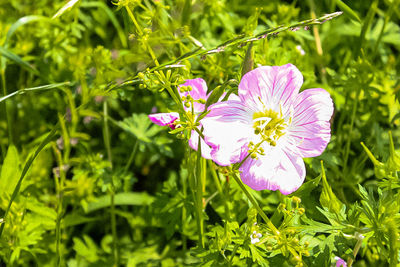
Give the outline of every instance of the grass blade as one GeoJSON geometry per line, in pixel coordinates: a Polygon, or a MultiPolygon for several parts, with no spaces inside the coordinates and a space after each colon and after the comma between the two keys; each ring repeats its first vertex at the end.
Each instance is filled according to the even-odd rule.
{"type": "Polygon", "coordinates": [[[39,73],[32,65],[25,61],[20,57],[2,46],[0,46],[0,55],[1,55],[7,58],[12,61],[29,71],[35,74],[39,75],[39,73]]]}
{"type": "Polygon", "coordinates": [[[21,89],[0,98],[0,103],[16,95],[21,95],[28,92],[33,91],[40,91],[47,90],[64,86],[72,84],[68,81],[66,82],[58,83],[45,85],[36,87],[28,88],[21,89]]]}

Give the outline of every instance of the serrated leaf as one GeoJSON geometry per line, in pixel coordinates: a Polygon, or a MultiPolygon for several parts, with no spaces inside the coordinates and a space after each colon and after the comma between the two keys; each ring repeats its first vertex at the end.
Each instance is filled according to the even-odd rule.
{"type": "Polygon", "coordinates": [[[140,113],[142,114],[132,114],[132,116],[116,123],[123,129],[132,134],[139,140],[147,143],[151,143],[153,142],[152,137],[153,137],[158,133],[164,129],[161,127],[154,126],[152,122],[151,122],[146,114],[140,113]]]}

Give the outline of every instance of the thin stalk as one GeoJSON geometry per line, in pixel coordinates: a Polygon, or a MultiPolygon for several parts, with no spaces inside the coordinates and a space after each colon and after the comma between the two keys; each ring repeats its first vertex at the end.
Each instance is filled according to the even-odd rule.
{"type": "MultiPolygon", "coordinates": [[[[317,53],[321,59],[323,55],[323,51],[320,37],[318,29],[318,27],[314,26],[312,28],[314,37],[315,39],[315,43],[317,51],[317,53]]],[[[319,67],[321,75],[322,81],[325,83],[327,83],[326,76],[326,71],[322,63],[323,62],[319,62],[319,67]]],[[[311,11],[310,11],[312,20],[313,19],[316,19],[315,6],[314,0],[308,0],[309,3],[311,11]]]]}
{"type": "Polygon", "coordinates": [[[211,170],[211,174],[213,178],[216,185],[218,191],[222,198],[225,210],[225,215],[227,220],[230,221],[231,219],[229,207],[227,202],[226,195],[223,190],[222,187],[221,183],[217,174],[214,168],[213,169],[212,161],[208,161],[209,169],[211,170]]]}
{"type": "MultiPolygon", "coordinates": [[[[129,16],[138,32],[141,37],[144,35],[144,34],[139,25],[134,15],[128,6],[125,6],[126,9],[129,16]]],[[[150,55],[156,66],[158,66],[160,65],[156,57],[154,52],[151,47],[148,43],[147,41],[143,41],[145,42],[145,46],[150,55]]]]}
{"type": "Polygon", "coordinates": [[[203,208],[203,185],[202,181],[203,181],[202,175],[203,177],[204,168],[202,167],[203,163],[201,155],[201,140],[199,135],[197,156],[195,172],[196,184],[195,193],[196,191],[196,200],[197,220],[199,231],[199,239],[201,247],[203,248],[205,247],[204,234],[204,229],[203,208]]]}
{"type": "Polygon", "coordinates": [[[374,0],[371,5],[365,18],[361,31],[360,35],[358,48],[355,53],[355,58],[358,58],[362,49],[363,45],[364,44],[366,35],[371,25],[376,12],[378,7],[379,0],[374,0]]]}
{"type": "MultiPolygon", "coordinates": [[[[184,257],[186,255],[187,247],[187,240],[185,232],[186,228],[186,224],[187,212],[185,205],[183,205],[182,208],[182,216],[181,220],[182,226],[182,239],[183,253],[184,257]]],[[[185,178],[183,176],[182,178],[182,192],[184,200],[186,201],[187,197],[187,182],[185,178]]]]}
{"type": "MultiPolygon", "coordinates": [[[[363,235],[359,233],[355,233],[355,237],[357,240],[357,242],[353,251],[353,255],[354,259],[355,259],[357,255],[360,248],[361,248],[362,242],[364,238],[364,236],[363,235]]],[[[347,265],[350,267],[351,267],[354,261],[353,258],[349,258],[347,262],[347,265]]]]}
{"type": "Polygon", "coordinates": [[[57,215],[56,220],[56,252],[57,258],[56,262],[57,262],[56,266],[61,267],[63,262],[63,258],[61,250],[61,222],[63,214],[63,184],[65,180],[64,164],[62,158],[61,153],[57,148],[53,142],[52,146],[58,163],[59,173],[54,173],[54,178],[56,187],[57,205],[56,211],[57,215]]]}
{"type": "MultiPolygon", "coordinates": [[[[113,181],[113,177],[111,177],[110,201],[111,215],[111,226],[113,241],[112,252],[114,260],[114,266],[119,266],[119,255],[117,243],[117,233],[116,224],[115,201],[115,186],[113,181]]],[[[104,126],[103,130],[104,142],[106,147],[108,160],[110,164],[110,168],[112,169],[112,158],[111,145],[109,129],[108,120],[108,108],[107,101],[103,101],[103,110],[104,126]]]]}
{"type": "MultiPolygon", "coordinates": [[[[139,141],[137,139],[133,147],[132,151],[126,164],[124,167],[124,173],[127,173],[132,163],[136,153],[138,146],[139,141]]],[[[129,181],[128,179],[124,179],[124,191],[127,192],[130,190],[129,187],[130,186],[129,181]]]]}
{"type": "Polygon", "coordinates": [[[137,139],[133,147],[132,151],[126,164],[124,168],[124,171],[127,172],[129,168],[132,163],[138,147],[138,143],[139,143],[137,139]]]}
{"type": "Polygon", "coordinates": [[[233,173],[231,174],[242,190],[246,195],[250,201],[257,210],[260,215],[263,219],[272,232],[276,235],[279,235],[280,233],[279,231],[259,206],[257,202],[254,198],[249,192],[244,185],[241,180],[237,175],[236,173],[233,173]]]}
{"type": "MultiPolygon", "coordinates": [[[[12,125],[12,120],[10,115],[8,111],[7,104],[5,101],[3,104],[3,107],[7,123],[9,145],[13,144],[13,140],[12,125]]],[[[6,97],[7,95],[6,80],[5,73],[5,69],[2,69],[1,72],[2,87],[3,91],[3,96],[6,97]]]]}
{"type": "Polygon", "coordinates": [[[352,112],[350,124],[349,137],[347,140],[346,146],[345,147],[345,151],[343,163],[344,168],[343,173],[346,174],[347,170],[347,164],[350,151],[351,139],[351,135],[353,131],[353,129],[356,113],[358,105],[359,98],[361,93],[361,88],[358,88],[358,92],[357,93],[356,98],[354,101],[352,109],[352,112]]]}
{"type": "Polygon", "coordinates": [[[387,9],[384,16],[385,18],[384,23],[381,29],[380,33],[376,42],[374,48],[372,55],[375,57],[376,54],[378,50],[379,43],[381,42],[385,28],[388,23],[389,22],[394,10],[395,10],[398,5],[398,3],[399,1],[394,0],[391,5],[390,8],[387,9]]]}

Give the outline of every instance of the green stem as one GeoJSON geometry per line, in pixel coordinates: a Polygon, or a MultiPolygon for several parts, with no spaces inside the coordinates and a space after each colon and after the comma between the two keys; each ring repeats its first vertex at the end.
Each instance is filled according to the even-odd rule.
{"type": "Polygon", "coordinates": [[[388,22],[389,22],[394,10],[395,10],[398,5],[398,1],[394,0],[395,1],[392,1],[391,7],[387,9],[384,16],[385,18],[384,23],[382,27],[377,40],[374,47],[372,55],[373,55],[374,58],[378,50],[378,47],[382,39],[384,31],[388,22]]]}
{"type": "MultiPolygon", "coordinates": [[[[113,177],[111,177],[110,201],[111,215],[111,226],[113,241],[112,252],[114,260],[114,266],[119,266],[119,255],[117,241],[116,217],[115,208],[115,187],[113,177]]],[[[108,160],[110,164],[110,168],[112,169],[112,157],[110,137],[108,122],[108,107],[106,99],[103,103],[103,107],[104,129],[103,127],[104,142],[106,147],[108,160]]]]}
{"type": "Polygon", "coordinates": [[[57,206],[56,211],[57,215],[56,220],[56,248],[57,262],[56,266],[58,267],[62,266],[63,259],[61,249],[61,222],[63,214],[63,184],[65,180],[64,164],[62,158],[61,153],[56,147],[54,143],[53,144],[53,149],[56,156],[58,162],[59,174],[54,174],[55,185],[56,187],[57,206]]]}
{"type": "MultiPolygon", "coordinates": [[[[128,6],[125,6],[126,10],[134,25],[138,32],[138,33],[141,37],[145,35],[144,34],[139,25],[134,15],[128,6]]],[[[160,65],[156,57],[154,52],[151,47],[147,41],[144,41],[144,44],[150,55],[156,66],[158,66],[160,65]]]]}
{"type": "Polygon", "coordinates": [[[345,147],[345,151],[343,163],[344,168],[343,171],[344,175],[347,175],[347,164],[350,151],[351,139],[351,135],[352,135],[355,118],[358,105],[359,98],[361,93],[361,88],[358,88],[358,91],[354,100],[353,106],[352,108],[352,112],[350,124],[349,136],[345,147]]]}
{"type": "Polygon", "coordinates": [[[138,147],[138,143],[139,143],[137,139],[136,141],[133,148],[128,160],[124,168],[124,171],[127,172],[129,168],[132,163],[138,147]]]}
{"type": "MultiPolygon", "coordinates": [[[[10,115],[8,111],[7,104],[5,101],[3,104],[3,107],[7,123],[9,145],[13,144],[13,140],[12,125],[12,120],[10,115]]],[[[6,97],[7,95],[6,80],[5,73],[5,69],[2,69],[1,72],[2,87],[3,91],[3,96],[6,97]]]]}
{"type": "Polygon", "coordinates": [[[361,248],[362,242],[364,238],[364,236],[363,235],[359,233],[355,233],[355,237],[357,240],[357,242],[353,251],[353,257],[348,259],[347,263],[348,267],[351,267],[354,261],[353,259],[355,259],[357,255],[360,248],[361,248]]]}
{"type": "Polygon", "coordinates": [[[263,211],[259,206],[257,202],[254,198],[246,188],[239,177],[238,177],[236,173],[233,173],[231,174],[242,190],[246,195],[250,201],[257,210],[260,215],[263,219],[272,232],[276,235],[279,235],[280,233],[279,231],[274,225],[263,211]]]}
{"type": "MultiPolygon", "coordinates": [[[[182,208],[182,219],[181,217],[182,223],[182,240],[183,252],[183,256],[185,257],[187,249],[187,240],[185,231],[186,229],[187,211],[185,205],[183,205],[182,208]]],[[[187,182],[185,178],[184,177],[180,177],[182,178],[182,191],[183,197],[186,202],[187,199],[187,182]]]]}
{"type": "Polygon", "coordinates": [[[201,155],[200,136],[199,138],[196,166],[196,186],[195,190],[196,194],[196,199],[197,219],[199,231],[199,239],[201,247],[203,248],[205,247],[204,232],[204,228],[203,207],[203,177],[201,176],[205,175],[203,165],[204,165],[204,161],[202,159],[201,155]]]}
{"type": "Polygon", "coordinates": [[[231,219],[229,207],[227,202],[226,195],[223,190],[220,180],[213,166],[213,165],[212,161],[208,161],[209,169],[211,170],[211,174],[213,178],[216,185],[217,189],[219,193],[222,198],[225,210],[225,215],[227,220],[230,221],[231,219]]]}

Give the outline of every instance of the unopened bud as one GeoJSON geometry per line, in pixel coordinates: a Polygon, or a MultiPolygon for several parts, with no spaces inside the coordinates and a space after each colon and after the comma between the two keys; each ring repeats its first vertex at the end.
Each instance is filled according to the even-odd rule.
{"type": "Polygon", "coordinates": [[[301,203],[301,199],[299,197],[295,196],[293,196],[292,199],[293,202],[296,203],[301,203]]]}

